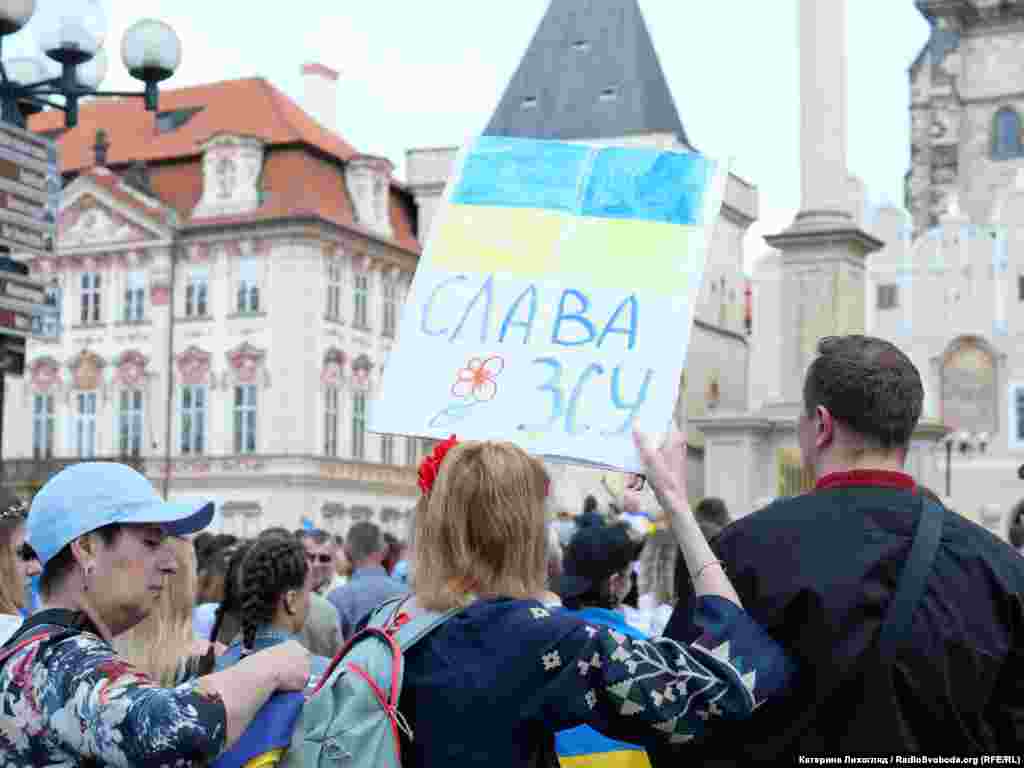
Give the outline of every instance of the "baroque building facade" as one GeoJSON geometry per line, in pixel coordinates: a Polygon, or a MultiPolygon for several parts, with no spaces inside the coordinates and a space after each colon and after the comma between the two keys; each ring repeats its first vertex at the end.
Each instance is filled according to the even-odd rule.
{"type": "Polygon", "coordinates": [[[134,101],[96,102],[83,106],[78,127],[65,131],[48,112],[34,118],[31,128],[57,138],[66,182],[59,215],[59,244],[56,259],[27,258],[32,274],[46,281],[50,311],[40,317],[28,350],[25,378],[7,380],[3,482],[27,494],[64,462],[116,458],[134,463],[171,499],[207,496],[217,501],[216,529],[249,536],[268,526],[316,526],[342,535],[353,521],[371,519],[400,534],[416,497],[415,467],[426,445],[420,440],[381,437],[365,431],[366,417],[398,329],[398,315],[419,255],[414,201],[385,159],[356,152],[329,124],[337,74],[319,65],[307,65],[308,113],[263,79],[247,79],[163,92],[156,117],[134,101]]]}

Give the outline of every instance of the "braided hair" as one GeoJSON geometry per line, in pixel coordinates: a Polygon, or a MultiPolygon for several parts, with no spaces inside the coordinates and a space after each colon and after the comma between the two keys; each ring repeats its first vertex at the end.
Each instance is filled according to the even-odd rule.
{"type": "MultiPolygon", "coordinates": [[[[228,563],[224,585],[224,595],[216,610],[215,619],[210,638],[210,642],[217,642],[224,623],[225,618],[237,618],[241,611],[241,603],[239,598],[240,576],[242,569],[242,564],[248,551],[252,546],[251,542],[242,541],[226,549],[223,553],[228,559],[228,563]]],[[[227,642],[231,641],[234,637],[227,637],[227,642]]]]}
{"type": "Polygon", "coordinates": [[[243,637],[243,648],[252,650],[257,629],[271,623],[280,597],[290,589],[301,590],[306,582],[309,567],[307,563],[303,544],[296,537],[268,536],[257,539],[246,555],[241,574],[241,586],[239,596],[243,637]]]}

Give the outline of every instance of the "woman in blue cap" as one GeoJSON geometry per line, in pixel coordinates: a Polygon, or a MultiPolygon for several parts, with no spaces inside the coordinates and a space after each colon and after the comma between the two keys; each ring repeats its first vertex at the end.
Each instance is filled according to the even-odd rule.
{"type": "Polygon", "coordinates": [[[27,541],[42,563],[43,609],[28,620],[0,651],[0,688],[6,695],[0,714],[0,752],[13,767],[93,764],[117,766],[156,765],[192,766],[206,764],[236,740],[261,707],[276,690],[302,690],[309,676],[308,653],[297,643],[285,643],[227,669],[172,689],[163,688],[126,662],[110,645],[113,638],[142,621],[153,610],[167,574],[175,572],[176,560],[165,538],[190,534],[208,526],[213,514],[213,503],[197,506],[163,502],[145,477],[123,464],[91,462],[72,465],[50,479],[33,500],[27,523],[27,541]]]}

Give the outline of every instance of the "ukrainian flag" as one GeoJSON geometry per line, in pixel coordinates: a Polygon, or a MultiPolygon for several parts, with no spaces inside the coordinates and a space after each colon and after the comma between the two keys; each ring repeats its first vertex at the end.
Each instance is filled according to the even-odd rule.
{"type": "Polygon", "coordinates": [[[705,238],[705,216],[717,216],[704,202],[717,171],[716,162],[696,153],[609,147],[482,136],[466,159],[459,178],[432,234],[427,261],[431,268],[453,272],[492,272],[534,283],[556,276],[566,284],[578,275],[590,289],[621,290],[625,272],[634,291],[669,297],[687,296],[691,281],[700,279],[703,264],[697,269],[682,256],[694,252],[693,243],[705,238]],[[611,253],[630,255],[627,262],[599,257],[611,253]]]}
{"type": "Polygon", "coordinates": [[[304,703],[304,696],[302,692],[275,693],[262,708],[236,743],[211,764],[210,768],[269,768],[280,762],[292,740],[292,735],[304,703]]]}
{"type": "Polygon", "coordinates": [[[595,730],[587,726],[581,726],[556,734],[556,748],[562,768],[652,768],[647,754],[643,748],[607,738],[595,730]]]}

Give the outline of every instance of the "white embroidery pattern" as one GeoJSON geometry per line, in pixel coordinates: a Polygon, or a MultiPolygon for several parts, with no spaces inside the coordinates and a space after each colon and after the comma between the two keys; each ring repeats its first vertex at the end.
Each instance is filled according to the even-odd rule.
{"type": "Polygon", "coordinates": [[[585,700],[587,704],[589,709],[593,710],[597,702],[597,698],[596,694],[594,690],[589,690],[585,696],[585,700]]]}
{"type": "Polygon", "coordinates": [[[543,655],[542,657],[542,661],[545,671],[550,671],[561,667],[562,663],[559,652],[556,650],[543,655]]]}
{"type": "Polygon", "coordinates": [[[542,607],[533,607],[530,609],[532,615],[534,619],[541,619],[550,617],[550,612],[546,609],[542,607]]]}
{"type": "Polygon", "coordinates": [[[592,626],[586,625],[584,628],[588,634],[591,639],[598,634],[598,630],[592,626]]]}
{"type": "Polygon", "coordinates": [[[577,665],[578,665],[580,675],[585,676],[589,673],[591,669],[601,669],[601,662],[600,655],[595,652],[590,661],[582,659],[578,661],[577,665]]]}

